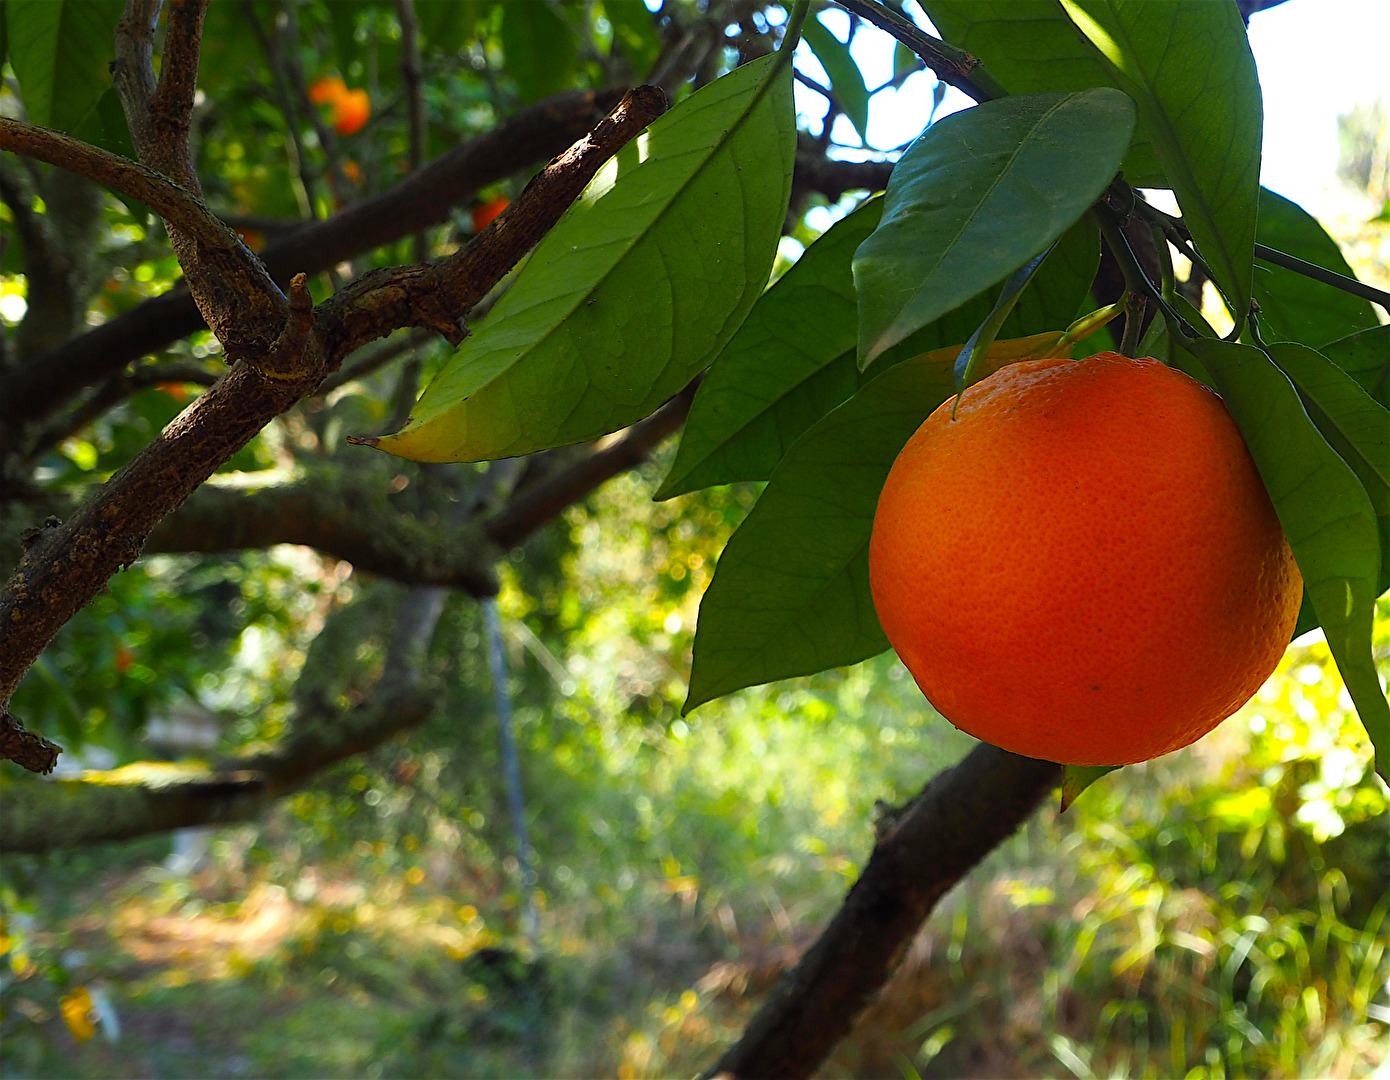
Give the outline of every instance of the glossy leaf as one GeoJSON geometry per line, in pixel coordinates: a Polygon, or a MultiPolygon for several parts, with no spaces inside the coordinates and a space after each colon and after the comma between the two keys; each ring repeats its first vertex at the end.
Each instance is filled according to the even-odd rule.
{"type": "Polygon", "coordinates": [[[983,376],[981,362],[998,336],[1001,326],[1011,312],[1019,297],[1043,263],[1047,253],[1043,253],[1031,260],[1012,274],[1006,281],[990,313],[962,348],[953,365],[956,393],[961,393],[983,376]]]}
{"type": "Polygon", "coordinates": [[[862,141],[867,142],[867,127],[870,95],[858,66],[850,55],[848,46],[840,41],[817,19],[813,17],[807,19],[802,28],[802,38],[814,53],[829,77],[836,104],[854,126],[862,141]]]}
{"type": "Polygon", "coordinates": [[[108,65],[114,57],[114,29],[124,6],[117,0],[6,0],[4,11],[9,59],[18,81],[27,117],[31,123],[70,132],[79,126],[112,83],[108,65]]]}
{"type": "Polygon", "coordinates": [[[1376,516],[1370,499],[1354,472],[1326,441],[1311,420],[1291,382],[1260,349],[1231,342],[1202,338],[1181,343],[1202,361],[1243,434],[1275,506],[1304,579],[1305,593],[1323,628],[1330,649],[1377,753],[1378,772],[1390,776],[1390,706],[1379,681],[1370,645],[1381,555],[1376,516]]]}
{"type": "Polygon", "coordinates": [[[381,449],[419,460],[478,460],[514,455],[599,436],[644,417],[681,388],[721,350],[767,283],[787,204],[794,145],[790,68],[771,56],[744,66],[697,92],[618,153],[536,250],[496,308],[431,382],[402,432],[377,441],[381,449]]]}
{"type": "Polygon", "coordinates": [[[1374,400],[1351,377],[1314,349],[1293,343],[1270,345],[1265,351],[1295,385],[1313,421],[1332,447],[1356,474],[1371,501],[1378,520],[1381,543],[1381,571],[1376,593],[1390,589],[1390,534],[1390,412],[1374,400]]]}
{"type": "Polygon", "coordinates": [[[1148,0],[1058,0],[1109,71],[1112,82],[1135,100],[1141,125],[1152,142],[1196,245],[1240,319],[1249,308],[1258,200],[1262,123],[1262,102],[1255,65],[1238,8],[1229,0],[1195,3],[1155,2],[1148,0]]]}
{"type": "Polygon", "coordinates": [[[1000,330],[1001,338],[1015,338],[1070,325],[1087,302],[1100,260],[1099,229],[1088,215],[1084,215],[1057,240],[1000,330]]]}
{"type": "MultiPolygon", "coordinates": [[[[807,248],[800,260],[760,297],[747,318],[714,362],[693,403],[674,464],[656,497],[661,499],[714,484],[767,479],[792,443],[822,416],[853,395],[865,379],[854,363],[858,316],[850,263],[856,248],[879,223],[883,200],[877,197],[835,225],[807,248]]],[[[914,334],[879,359],[884,366],[966,338],[990,310],[983,295],[914,334]]]]}
{"type": "Polygon", "coordinates": [[[1319,351],[1330,360],[1345,371],[1375,399],[1383,405],[1390,407],[1390,325],[1381,325],[1337,340],[1322,347],[1319,351]]]}
{"type": "Polygon", "coordinates": [[[514,80],[523,102],[533,102],[568,87],[575,73],[578,60],[574,36],[558,12],[545,2],[514,2],[503,5],[501,36],[506,71],[514,80]]]}
{"type": "MultiPolygon", "coordinates": [[[[923,0],[921,5],[944,38],[982,60],[991,74],[1013,94],[1080,91],[1094,86],[1113,85],[1110,74],[1055,0],[923,0]]],[[[1151,143],[1142,129],[1135,129],[1122,166],[1127,179],[1140,187],[1168,187],[1151,143]]]]}
{"type": "Polygon", "coordinates": [[[889,647],[874,610],[868,582],[868,543],[879,492],[897,455],[918,426],[953,390],[950,357],[912,359],[887,370],[806,432],[787,453],[752,512],[729,540],[700,608],[686,710],[744,687],[861,661],[889,647]]]}
{"type": "Polygon", "coordinates": [[[860,304],[859,356],[865,365],[916,330],[998,282],[1061,236],[1102,192],[1117,170],[1135,120],[1131,101],[1111,88],[1097,88],[1076,94],[1009,96],[945,118],[930,127],[899,160],[888,185],[882,224],[860,248],[854,260],[854,277],[860,304]]]}
{"type": "MultiPolygon", "coordinates": [[[[1261,309],[1259,314],[1261,335],[1267,341],[1291,340],[1317,348],[1352,331],[1380,325],[1369,301],[1283,268],[1259,261],[1255,262],[1253,294],[1261,309]]],[[[1294,202],[1261,188],[1257,237],[1260,243],[1349,277],[1356,277],[1335,242],[1317,221],[1294,202]]]]}

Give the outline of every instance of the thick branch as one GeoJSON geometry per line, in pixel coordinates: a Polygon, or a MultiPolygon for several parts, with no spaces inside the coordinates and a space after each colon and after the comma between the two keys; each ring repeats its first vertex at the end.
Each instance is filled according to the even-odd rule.
{"type": "Polygon", "coordinates": [[[774,989],[739,1041],[721,1056],[709,1075],[734,1078],[798,1078],[812,1075],[890,975],[902,953],[936,903],[997,845],[1013,833],[1061,780],[1061,767],[980,744],[956,765],[932,779],[876,845],[869,862],[838,913],[792,971],[774,989]]]}
{"type": "Polygon", "coordinates": [[[38,852],[131,838],[179,828],[247,820],[260,814],[271,801],[290,792],[323,768],[381,744],[396,733],[416,727],[431,715],[434,697],[410,681],[380,688],[369,700],[347,711],[296,717],[296,732],[273,751],[224,760],[207,770],[143,763],[84,779],[15,784],[0,802],[0,849],[9,852],[38,852]]]}
{"type": "Polygon", "coordinates": [[[492,570],[496,550],[474,530],[431,527],[392,506],[381,483],[354,483],[351,477],[329,481],[316,476],[304,481],[249,490],[207,484],[153,531],[145,548],[146,553],[207,553],[266,548],[279,543],[301,544],[352,563],[354,568],[406,584],[455,587],[477,597],[495,595],[498,586],[492,570]]]}
{"type": "Polygon", "coordinates": [[[189,136],[196,89],[202,28],[208,0],[176,0],[170,7],[163,44],[158,87],[148,102],[153,147],[158,147],[157,167],[195,192],[202,192],[190,151],[189,136]]]}
{"type": "MultiPolygon", "coordinates": [[[[444,154],[390,190],[269,244],[261,256],[273,279],[285,284],[295,272],[317,273],[351,257],[448,219],[452,208],[486,186],[557,153],[587,132],[595,121],[622,96],[620,91],[566,92],[523,109],[484,134],[444,154]]],[[[136,361],[205,326],[185,287],[181,285],[53,349],[16,374],[0,400],[0,426],[30,422],[50,414],[83,391],[136,361]]]]}

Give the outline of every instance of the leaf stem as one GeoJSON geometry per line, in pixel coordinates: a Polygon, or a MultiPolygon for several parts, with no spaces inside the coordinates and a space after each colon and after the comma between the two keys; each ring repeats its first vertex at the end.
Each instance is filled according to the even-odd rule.
{"type": "Polygon", "coordinates": [[[802,28],[809,13],[810,0],[795,0],[790,9],[786,29],[779,50],[779,58],[775,70],[780,70],[782,66],[790,62],[792,54],[800,40],[802,28]]]}
{"type": "Polygon", "coordinates": [[[1125,298],[1125,326],[1118,352],[1127,357],[1134,357],[1138,350],[1142,336],[1143,318],[1147,309],[1148,299],[1142,292],[1129,291],[1125,298]]]}
{"type": "MultiPolygon", "coordinates": [[[[1254,246],[1254,254],[1257,259],[1286,269],[1377,304],[1390,313],[1390,294],[1373,286],[1257,242],[1254,246]]],[[[1190,233],[1183,219],[1168,214],[1140,199],[1135,208],[1145,219],[1158,226],[1175,246],[1207,273],[1206,267],[1190,246],[1190,233]]]]}
{"type": "MultiPolygon", "coordinates": [[[[1171,334],[1175,330],[1183,336],[1190,339],[1201,336],[1165,299],[1157,290],[1144,272],[1126,238],[1115,213],[1103,199],[1091,207],[1091,212],[1120,267],[1125,279],[1127,290],[1154,302],[1168,325],[1171,334]]],[[[1129,326],[1127,321],[1126,332],[1128,337],[1129,326]]]]}

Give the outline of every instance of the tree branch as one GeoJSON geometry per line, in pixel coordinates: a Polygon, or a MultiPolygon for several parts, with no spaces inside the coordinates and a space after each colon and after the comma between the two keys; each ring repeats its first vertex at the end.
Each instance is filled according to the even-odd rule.
{"type": "Polygon", "coordinates": [[[206,484],[153,531],[145,548],[146,553],[207,553],[266,548],[279,543],[301,544],[351,563],[356,569],[409,585],[454,587],[476,597],[495,595],[498,586],[492,568],[497,552],[475,529],[429,527],[418,518],[393,507],[377,477],[357,478],[350,473],[328,477],[315,473],[302,481],[249,490],[206,484]]]}
{"type": "Polygon", "coordinates": [[[455,345],[466,335],[460,317],[491,289],[551,228],[609,157],[666,109],[666,94],[656,87],[640,86],[629,92],[607,118],[534,177],[518,198],[462,250],[435,263],[382,269],[365,274],[319,306],[316,313],[322,340],[330,356],[341,357],[370,341],[407,325],[433,329],[455,345]]]}
{"type": "Polygon", "coordinates": [[[837,914],[793,970],[773,990],[738,1042],[724,1053],[706,1076],[765,1080],[811,1076],[884,983],[935,904],[998,844],[1011,835],[1061,779],[1061,767],[980,744],[956,765],[930,780],[876,845],[868,863],[837,914]]]}
{"type": "MultiPolygon", "coordinates": [[[[596,119],[620,99],[621,90],[599,92],[565,92],[521,110],[486,133],[451,150],[383,194],[351,206],[324,221],[309,225],[267,246],[261,256],[274,281],[287,282],[294,272],[317,273],[353,256],[393,242],[403,236],[448,219],[451,208],[488,185],[558,152],[589,131],[596,119]]],[[[0,428],[25,426],[53,413],[88,387],[107,378],[138,359],[206,326],[183,284],[37,357],[36,362],[17,372],[0,398],[0,428]]]]}
{"type": "Polygon", "coordinates": [[[0,148],[77,173],[120,193],[142,201],[168,222],[186,232],[200,243],[221,247],[241,246],[236,233],[217,218],[196,195],[150,168],[61,133],[0,116],[0,148]]]}
{"type": "MultiPolygon", "coordinates": [[[[311,310],[302,274],[292,281],[287,316],[257,358],[260,366],[240,363],[185,411],[104,486],[62,527],[48,531],[28,549],[0,598],[0,708],[6,705],[22,677],[59,628],[100,590],[116,571],[133,563],[150,531],[275,416],[315,390],[326,373],[358,344],[415,322],[439,329],[457,328],[467,307],[488,292],[560,216],[600,166],[650,120],[649,110],[664,108],[664,93],[640,88],[630,93],[597,128],[544,170],[511,207],[461,253],[434,266],[407,267],[394,278],[390,270],[362,280],[390,286],[375,292],[363,288],[311,310]],[[433,278],[440,294],[413,292],[408,285],[433,278]]],[[[211,275],[207,280],[219,286],[229,284],[211,275]]]]}

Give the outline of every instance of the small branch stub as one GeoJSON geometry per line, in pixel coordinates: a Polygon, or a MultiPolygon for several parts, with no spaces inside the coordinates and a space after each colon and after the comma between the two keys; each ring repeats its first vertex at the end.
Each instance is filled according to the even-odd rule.
{"type": "Polygon", "coordinates": [[[38,734],[27,731],[22,723],[8,711],[0,710],[0,759],[14,761],[30,772],[44,774],[51,773],[62,750],[60,747],[38,734]]]}

